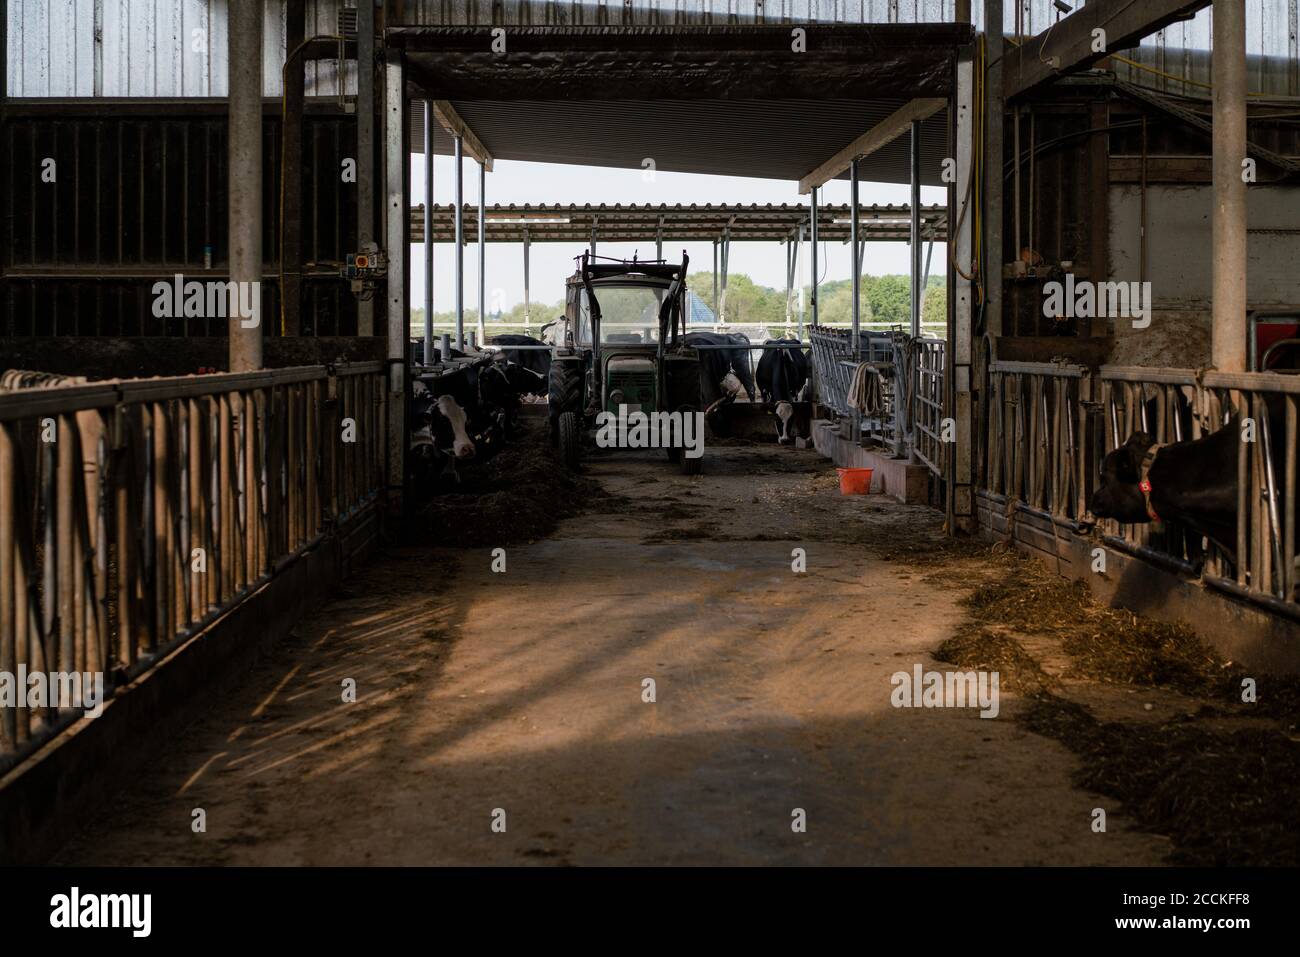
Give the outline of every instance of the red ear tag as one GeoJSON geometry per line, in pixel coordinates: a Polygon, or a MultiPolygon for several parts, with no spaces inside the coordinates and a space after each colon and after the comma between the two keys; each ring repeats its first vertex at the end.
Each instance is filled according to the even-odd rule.
{"type": "Polygon", "coordinates": [[[1142,492],[1150,494],[1152,487],[1148,479],[1142,479],[1139,483],[1139,488],[1142,492]]]}

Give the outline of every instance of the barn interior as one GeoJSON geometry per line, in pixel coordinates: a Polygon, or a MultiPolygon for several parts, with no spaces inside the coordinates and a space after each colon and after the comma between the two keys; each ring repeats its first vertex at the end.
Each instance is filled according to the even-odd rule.
{"type": "MultiPolygon", "coordinates": [[[[0,373],[0,669],[100,675],[100,710],[21,701],[0,711],[0,862],[96,864],[1300,864],[1295,815],[1300,638],[1295,539],[1300,382],[1297,0],[928,0],[850,5],[593,4],[314,0],[40,3],[0,0],[0,373]],[[554,371],[583,349],[532,330],[506,341],[487,322],[485,269],[466,279],[492,243],[518,247],[525,286],[559,299],[569,278],[529,271],[533,244],[562,244],[580,258],[628,242],[672,265],[684,243],[712,245],[710,315],[692,328],[709,427],[698,469],[657,449],[564,448],[554,371]],[[659,171],[787,181],[788,204],[487,203],[498,161],[636,170],[648,156],[659,171]],[[731,244],[782,244],[785,324],[728,349],[731,244]],[[869,324],[859,282],[872,242],[908,242],[909,322],[887,330],[869,324]],[[1187,443],[1199,477],[1231,497],[1228,516],[1157,515],[1151,477],[1187,443]],[[818,321],[827,245],[848,246],[853,280],[849,323],[818,321]],[[921,706],[922,675],[954,668],[994,680],[965,709],[921,706]],[[1138,435],[1142,514],[1104,513],[1097,494],[1138,435]],[[454,323],[436,328],[434,256],[454,259],[454,323]],[[767,394],[763,370],[794,352],[808,385],[767,394]],[[710,349],[762,381],[737,397],[711,372],[710,349]],[[932,276],[946,286],[943,330],[921,327],[932,276]],[[905,204],[860,203],[860,184],[907,184],[905,204]],[[190,841],[194,803],[218,810],[208,839],[190,841]],[[819,827],[784,841],[793,808],[813,808],[819,827]],[[517,823],[502,841],[478,819],[504,806],[517,823]],[[1227,457],[1195,456],[1249,421],[1227,457]],[[1093,808],[1111,813],[1114,840],[1094,841],[1093,808]],[[1231,789],[1247,764],[1261,777],[1250,797],[1231,789]],[[436,155],[456,158],[454,182],[434,180],[436,155]],[[946,202],[922,204],[921,187],[945,189],[946,202]],[[847,181],[848,203],[824,199],[847,181]]],[[[593,287],[571,281],[576,311],[590,308],[593,287]]],[[[662,364],[667,332],[638,340],[662,364]]]]}

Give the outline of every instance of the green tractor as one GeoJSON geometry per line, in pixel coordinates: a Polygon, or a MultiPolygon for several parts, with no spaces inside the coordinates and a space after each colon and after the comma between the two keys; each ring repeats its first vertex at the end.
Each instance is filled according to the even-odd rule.
{"type": "Polygon", "coordinates": [[[577,272],[566,281],[566,310],[558,330],[549,381],[549,412],[552,438],[568,468],[577,469],[585,445],[609,422],[609,416],[635,418],[640,415],[659,423],[666,419],[653,413],[678,413],[682,428],[664,429],[653,442],[687,475],[701,473],[703,432],[699,359],[694,349],[681,344],[686,325],[686,276],[689,259],[684,253],[680,265],[659,261],[597,260],[584,252],[577,272]],[[688,441],[694,432],[697,442],[688,441]]]}

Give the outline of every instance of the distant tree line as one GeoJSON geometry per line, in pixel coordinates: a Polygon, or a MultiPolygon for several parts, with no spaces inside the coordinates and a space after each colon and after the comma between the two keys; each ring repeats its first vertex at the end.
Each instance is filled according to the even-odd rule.
{"type": "MultiPolygon", "coordinates": [[[[730,323],[776,327],[785,325],[785,289],[759,285],[745,274],[731,274],[728,279],[727,298],[727,319],[730,323]]],[[[860,316],[862,321],[907,326],[910,318],[909,280],[906,275],[890,274],[878,276],[863,275],[860,282],[860,316]]],[[[845,324],[851,322],[851,287],[849,279],[827,281],[819,284],[819,318],[824,324],[845,324]]],[[[946,317],[946,280],[941,274],[929,276],[923,303],[922,322],[928,324],[942,324],[946,317]]],[[[688,275],[688,287],[716,313],[712,272],[701,271],[688,275]]],[[[525,311],[523,302],[507,310],[488,315],[486,325],[512,329],[522,327],[525,311]]],[[[563,299],[551,304],[532,302],[528,310],[532,326],[536,328],[564,313],[563,299]]],[[[455,323],[454,311],[434,313],[435,329],[444,330],[455,323]]],[[[412,311],[412,332],[418,336],[423,328],[423,308],[412,311]]],[[[478,310],[466,308],[464,315],[467,328],[477,323],[478,310]]],[[[809,287],[804,286],[805,317],[810,319],[809,287]]],[[[797,298],[793,306],[797,320],[797,298]]]]}

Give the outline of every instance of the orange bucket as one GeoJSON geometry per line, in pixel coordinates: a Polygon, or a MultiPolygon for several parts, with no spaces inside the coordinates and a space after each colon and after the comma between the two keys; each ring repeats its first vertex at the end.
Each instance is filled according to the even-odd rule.
{"type": "Polygon", "coordinates": [[[841,467],[836,469],[840,477],[840,490],[842,495],[860,495],[869,493],[873,472],[873,468],[849,468],[841,467]]]}

